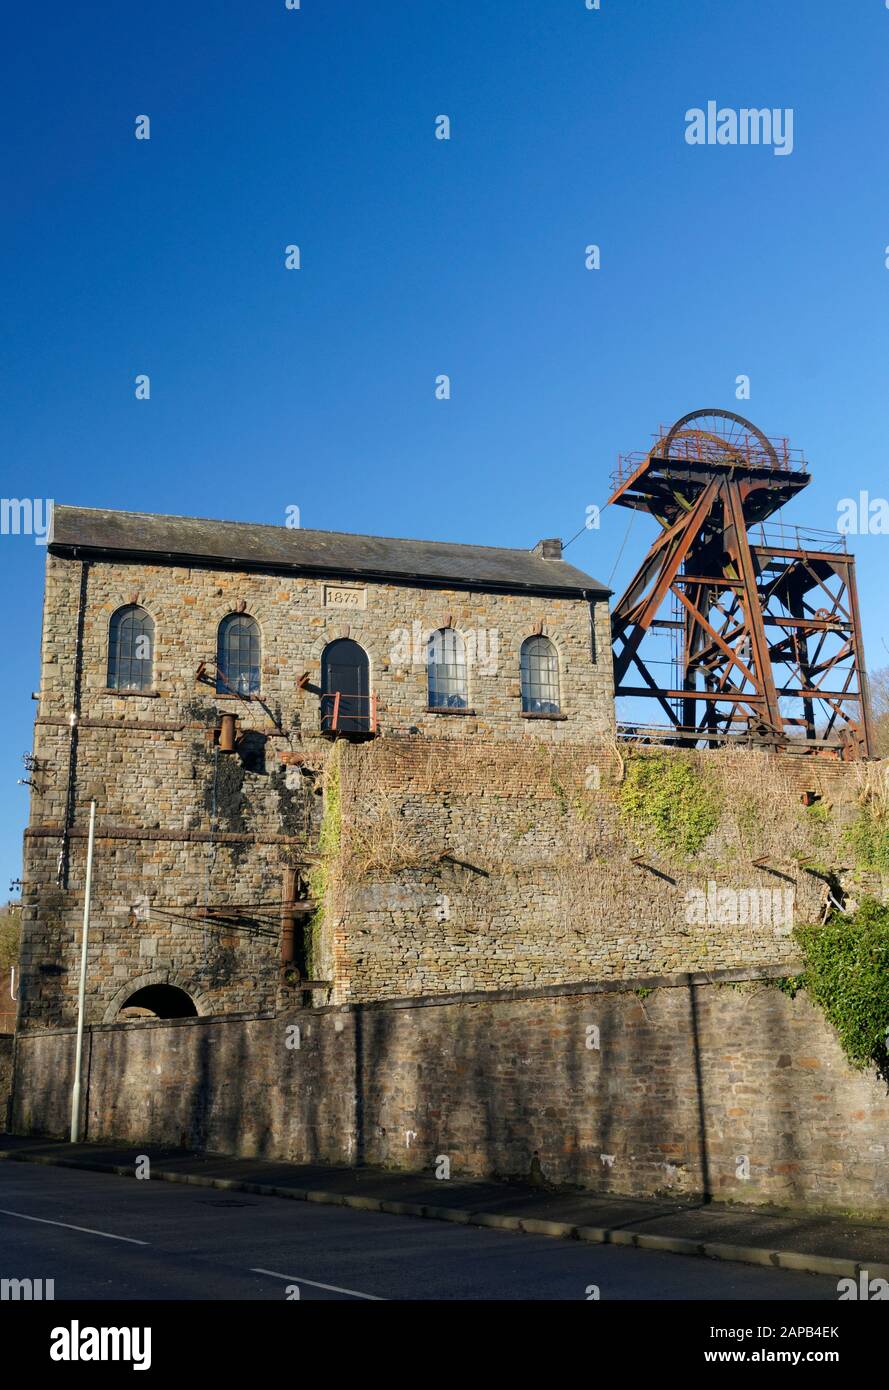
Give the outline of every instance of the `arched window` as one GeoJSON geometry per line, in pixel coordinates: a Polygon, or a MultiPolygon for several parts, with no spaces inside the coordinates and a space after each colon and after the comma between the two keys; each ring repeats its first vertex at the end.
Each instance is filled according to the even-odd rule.
{"type": "Polygon", "coordinates": [[[430,708],[467,708],[467,685],[464,641],[460,633],[450,627],[432,633],[427,645],[428,681],[428,704],[430,708]]]}
{"type": "Polygon", "coordinates": [[[321,729],[326,732],[361,734],[373,732],[373,722],[369,683],[369,663],[367,654],[357,642],[347,637],[328,643],[322,654],[321,729]]]}
{"type": "Polygon", "coordinates": [[[135,604],[122,607],[112,614],[109,626],[109,639],[107,681],[107,688],[124,691],[143,691],[152,689],[153,674],[154,622],[145,609],[135,604]]]}
{"type": "Polygon", "coordinates": [[[546,636],[532,636],[523,642],[521,650],[521,684],[523,712],[556,714],[560,712],[559,672],[557,652],[551,641],[546,636]]]}
{"type": "Polygon", "coordinates": [[[257,623],[250,615],[233,613],[225,617],[219,625],[217,649],[217,693],[236,693],[247,695],[258,692],[260,688],[260,631],[257,623]]]}

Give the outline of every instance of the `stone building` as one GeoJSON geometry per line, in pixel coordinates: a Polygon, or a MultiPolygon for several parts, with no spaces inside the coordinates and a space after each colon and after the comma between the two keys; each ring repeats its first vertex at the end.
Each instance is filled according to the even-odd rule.
{"type": "MultiPolygon", "coordinates": [[[[396,809],[428,849],[439,831],[429,768],[439,760],[442,783],[459,782],[444,811],[464,794],[478,798],[478,767],[522,792],[537,752],[610,741],[615,724],[607,588],[564,561],[559,540],[542,540],[532,552],[57,506],[48,550],[31,813],[25,841],[20,1027],[67,1024],[74,1014],[89,802],[98,803],[86,1021],[98,1023],[149,1013],[165,1016],[271,1010],[304,998],[322,1002],[478,984],[477,973],[423,965],[423,902],[432,937],[447,936],[449,918],[440,878],[454,867],[437,857],[422,882],[393,890],[388,876],[399,867],[397,835],[370,869],[383,877],[344,904],[327,870],[331,837],[339,841],[348,774],[341,748],[382,773],[357,832],[373,827],[384,840],[392,798],[421,776],[412,806],[396,809]],[[466,748],[489,750],[470,769],[466,748]],[[365,948],[367,933],[376,932],[378,950],[365,948]]],[[[523,969],[492,965],[491,982],[523,969]]]]}
{"type": "MultiPolygon", "coordinates": [[[[80,1131],[89,1140],[171,1145],[297,1162],[372,1163],[430,1173],[445,1154],[455,1175],[533,1175],[621,1194],[704,1196],[886,1214],[888,1108],[882,1079],[849,1068],[834,1032],[808,998],[773,987],[802,968],[792,926],[821,920],[832,902],[886,895],[886,878],[868,848],[885,829],[886,768],[732,746],[692,753],[616,741],[607,590],[562,560],[558,541],[523,552],[58,507],[48,557],[31,816],[25,837],[22,947],[11,1122],[14,1133],[67,1133],[74,1073],[76,995],[90,801],[97,806],[80,1131]]],[[[12,1051],[0,1038],[0,1116],[12,1051]]]]}

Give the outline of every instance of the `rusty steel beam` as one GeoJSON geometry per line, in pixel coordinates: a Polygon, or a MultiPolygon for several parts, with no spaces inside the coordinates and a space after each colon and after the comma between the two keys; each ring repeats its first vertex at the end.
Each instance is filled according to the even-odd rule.
{"type": "Polygon", "coordinates": [[[661,530],[612,612],[616,695],[656,700],[671,722],[671,737],[712,742],[720,736],[738,737],[731,725],[744,718],[725,706],[745,706],[769,743],[813,751],[840,746],[828,737],[840,723],[845,757],[871,754],[871,722],[853,558],[846,550],[844,537],[830,543],[823,531],[814,536],[791,528],[798,545],[790,546],[784,530],[768,535],[768,519],[811,481],[802,457],[783,440],[770,440],[748,421],[728,411],[695,411],[658,435],[651,451],[620,466],[610,504],[649,511],[661,530]],[[660,681],[648,670],[648,636],[672,632],[674,680],[660,681]],[[766,630],[777,626],[783,635],[771,641],[766,630]],[[629,684],[631,668],[645,684],[629,684]],[[792,736],[802,728],[806,740],[792,736]]]}

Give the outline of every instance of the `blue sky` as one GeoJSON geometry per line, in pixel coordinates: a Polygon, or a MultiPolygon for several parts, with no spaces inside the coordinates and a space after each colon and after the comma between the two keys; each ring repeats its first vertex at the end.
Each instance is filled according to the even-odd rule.
{"type": "MultiPolygon", "coordinates": [[[[815,478],[790,515],[819,528],[835,526],[839,499],[861,489],[886,495],[889,246],[889,11],[882,0],[606,0],[593,12],[580,0],[330,0],[178,3],[65,5],[55,1],[7,19],[4,120],[2,496],[279,523],[295,504],[305,526],[520,546],[582,528],[587,505],[604,502],[617,451],[643,448],[658,425],[702,405],[735,409],[806,450],[815,478]],[[684,141],[686,109],[718,105],[794,109],[794,153],[778,158],[769,147],[691,146],[684,141]],[[300,245],[301,270],[284,269],[286,245],[300,245]],[[601,270],[585,269],[584,247],[601,246],[601,270]],[[150,115],[151,141],[134,139],[135,118],[150,115]],[[451,400],[435,400],[435,377],[451,376],[451,400]],[[150,374],[151,400],[136,400],[134,378],[150,374]],[[735,400],[735,378],[750,375],[751,400],[735,400]],[[451,140],[435,139],[436,115],[452,120],[451,140]]],[[[35,709],[44,550],[24,536],[0,535],[0,568],[7,607],[0,890],[18,873],[28,789],[16,787],[35,709]]],[[[886,536],[855,537],[869,665],[889,662],[884,583],[886,536]]],[[[568,550],[572,562],[607,580],[626,530],[627,512],[612,510],[568,550]]],[[[612,583],[628,579],[654,529],[639,520],[612,583]]]]}

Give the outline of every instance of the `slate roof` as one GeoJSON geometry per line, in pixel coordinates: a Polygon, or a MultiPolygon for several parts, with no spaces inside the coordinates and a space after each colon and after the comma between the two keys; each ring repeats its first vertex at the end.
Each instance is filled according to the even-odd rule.
{"type": "Polygon", "coordinates": [[[49,548],[55,554],[79,555],[276,572],[346,576],[372,580],[408,581],[495,591],[532,592],[557,595],[607,597],[611,591],[595,579],[561,559],[545,559],[526,550],[410,539],[399,539],[278,526],[55,505],[49,548]]]}

